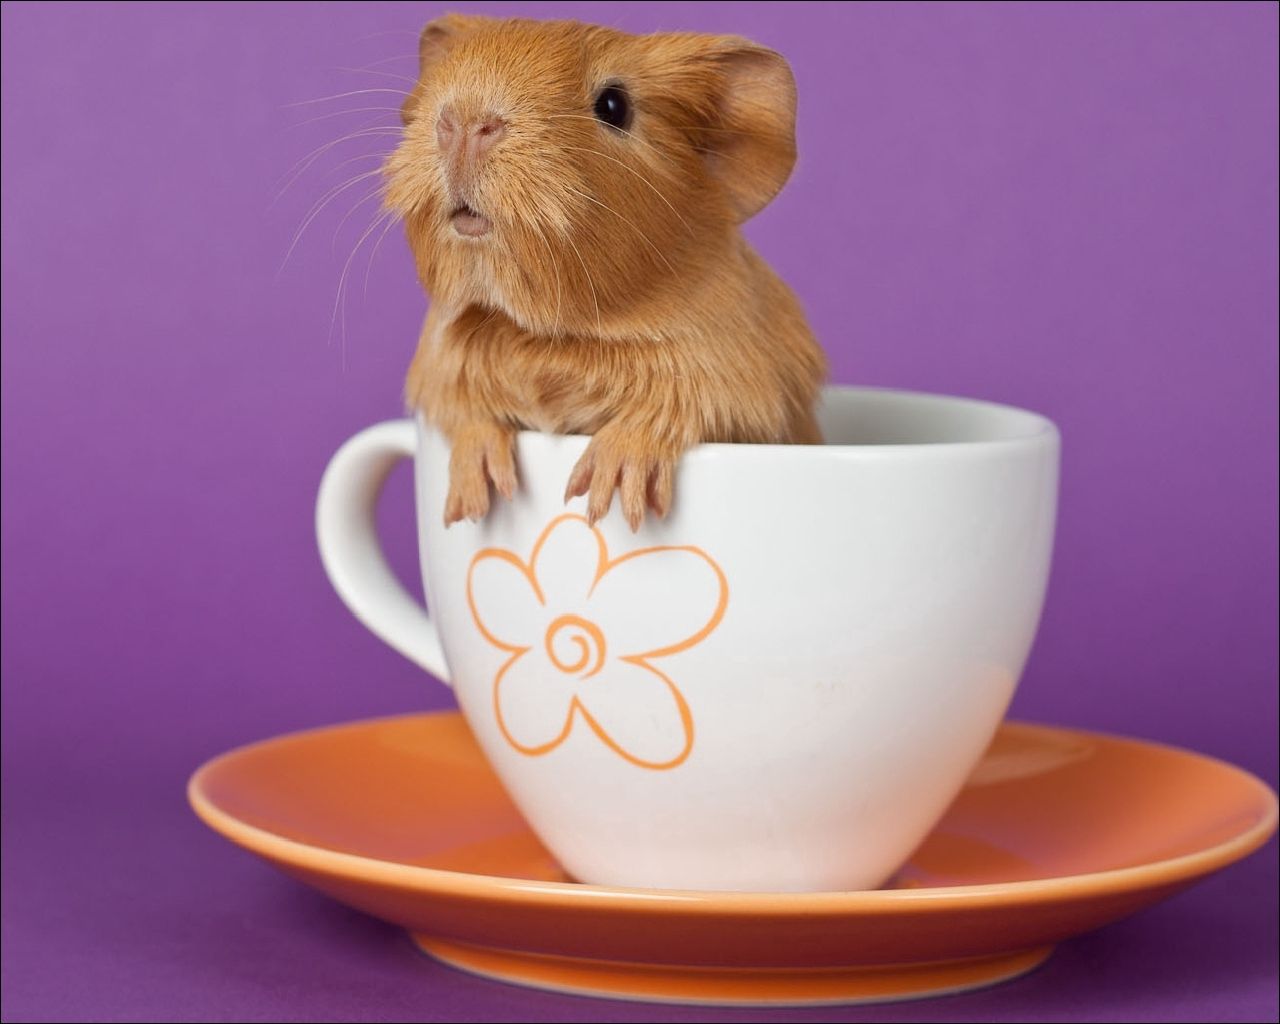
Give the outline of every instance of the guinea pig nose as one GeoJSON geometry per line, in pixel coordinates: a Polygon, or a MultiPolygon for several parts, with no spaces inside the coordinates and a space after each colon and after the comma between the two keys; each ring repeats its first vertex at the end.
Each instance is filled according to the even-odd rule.
{"type": "Polygon", "coordinates": [[[446,106],[440,110],[436,122],[436,133],[438,142],[442,150],[447,151],[451,149],[457,134],[456,115],[451,107],[446,106]]]}
{"type": "Polygon", "coordinates": [[[488,113],[472,120],[467,125],[468,131],[467,148],[472,159],[481,159],[505,134],[506,122],[495,114],[488,113]]]}

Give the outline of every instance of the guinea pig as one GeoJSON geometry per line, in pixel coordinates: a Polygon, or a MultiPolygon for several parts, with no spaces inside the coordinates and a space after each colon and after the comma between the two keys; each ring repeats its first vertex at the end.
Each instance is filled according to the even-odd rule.
{"type": "Polygon", "coordinates": [[[794,166],[795,82],[783,57],[744,38],[686,33],[633,34],[579,23],[448,15],[427,24],[420,37],[420,77],[402,105],[403,137],[385,164],[387,206],[402,218],[421,283],[432,301],[405,386],[407,402],[439,428],[452,446],[445,524],[486,516],[492,489],[509,499],[517,487],[513,440],[518,429],[593,435],[567,482],[565,500],[587,495],[586,515],[593,524],[608,512],[616,489],[628,525],[637,530],[648,507],[664,517],[673,501],[674,468],[682,452],[698,442],[820,443],[813,409],[827,366],[794,294],[745,241],[738,228],[779,192],[794,166]]]}

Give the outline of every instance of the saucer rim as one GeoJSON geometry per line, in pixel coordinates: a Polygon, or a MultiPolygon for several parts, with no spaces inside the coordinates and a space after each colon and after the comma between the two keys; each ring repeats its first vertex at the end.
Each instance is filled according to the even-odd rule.
{"type": "Polygon", "coordinates": [[[1262,846],[1276,830],[1280,807],[1276,792],[1258,776],[1227,761],[1178,746],[1111,733],[1016,720],[1004,720],[998,729],[1026,727],[1154,748],[1216,764],[1240,776],[1257,791],[1267,810],[1255,824],[1226,840],[1196,852],[1127,867],[1038,879],[953,886],[802,892],[758,892],[642,888],[516,878],[412,865],[310,845],[247,823],[219,807],[204,791],[205,780],[224,762],[278,742],[414,718],[463,717],[457,709],[441,709],[360,719],[293,731],[238,746],[203,762],[189,778],[185,793],[194,812],[211,829],[252,852],[288,866],[421,892],[491,900],[501,897],[520,902],[561,901],[566,898],[584,909],[602,909],[628,903],[666,912],[680,911],[699,914],[751,914],[800,911],[838,914],[1013,907],[1063,899],[1082,900],[1192,881],[1237,861],[1262,846]]]}

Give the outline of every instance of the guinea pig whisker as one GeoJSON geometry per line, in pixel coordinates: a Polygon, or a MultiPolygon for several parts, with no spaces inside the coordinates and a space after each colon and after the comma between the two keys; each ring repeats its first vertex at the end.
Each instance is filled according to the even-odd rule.
{"type": "Polygon", "coordinates": [[[563,237],[568,243],[574,252],[584,272],[586,279],[591,291],[596,312],[597,330],[597,335],[603,335],[597,294],[588,267],[576,245],[568,234],[563,237]]]}
{"type": "MultiPolygon", "coordinates": [[[[327,169],[330,173],[335,172],[348,165],[362,161],[374,160],[378,161],[378,166],[373,170],[381,170],[382,163],[385,159],[385,154],[379,153],[367,153],[348,158],[327,169]]],[[[268,209],[272,208],[292,185],[296,183],[296,179],[287,184],[282,191],[274,197],[269,205],[268,209]]]]}
{"type": "Polygon", "coordinates": [[[354,90],[308,100],[294,102],[282,105],[283,109],[312,105],[319,103],[355,96],[376,93],[392,94],[404,98],[405,90],[386,88],[371,88],[369,89],[354,90]]]}
{"type": "Polygon", "coordinates": [[[360,70],[377,67],[399,61],[410,61],[417,65],[420,60],[420,55],[416,51],[412,53],[403,53],[390,55],[367,63],[360,66],[360,70]]]}
{"type": "Polygon", "coordinates": [[[361,246],[381,224],[383,220],[392,214],[388,211],[384,210],[378,213],[365,231],[356,242],[341,271],[331,322],[329,338],[331,344],[333,330],[341,315],[341,340],[342,364],[345,371],[346,336],[345,323],[345,300],[347,276],[352,263],[361,246]]]}
{"type": "Polygon", "coordinates": [[[370,254],[366,267],[363,284],[363,295],[367,298],[368,289],[371,271],[382,242],[392,227],[396,225],[400,218],[394,210],[386,210],[388,215],[384,217],[385,224],[381,233],[375,241],[370,254]]]}
{"type": "MultiPolygon", "coordinates": [[[[400,134],[387,128],[363,128],[357,131],[327,143],[323,146],[318,146],[284,174],[287,179],[275,194],[271,204],[279,201],[282,196],[292,188],[312,164],[327,152],[336,146],[362,138],[377,138],[386,134],[400,134]]],[[[376,156],[380,161],[388,158],[384,151],[377,154],[361,154],[367,156],[376,156]]]]}
{"type": "Polygon", "coordinates": [[[358,209],[371,200],[385,196],[386,184],[381,184],[354,203],[348,211],[341,219],[335,228],[331,245],[331,252],[336,250],[338,237],[342,228],[358,209]]]}
{"type": "Polygon", "coordinates": [[[669,262],[665,256],[644,232],[631,221],[606,204],[596,199],[590,195],[567,184],[561,186],[611,213],[638,234],[672,272],[676,273],[674,266],[669,262]]]}
{"type": "Polygon", "coordinates": [[[399,115],[400,107],[361,107],[331,112],[306,119],[289,126],[291,128],[295,128],[320,121],[365,112],[381,112],[382,116],[389,114],[399,115]]]}
{"type": "Polygon", "coordinates": [[[333,165],[327,169],[330,173],[348,165],[361,161],[375,159],[373,160],[385,161],[388,154],[380,152],[370,152],[356,155],[345,159],[333,165]]]}
{"type": "Polygon", "coordinates": [[[314,204],[305,216],[299,228],[295,233],[282,263],[280,270],[282,272],[302,236],[310,225],[323,209],[339,195],[360,182],[381,173],[380,168],[355,176],[331,189],[314,204]]]}
{"type": "Polygon", "coordinates": [[[337,67],[335,70],[342,72],[360,74],[365,74],[408,82],[412,86],[416,86],[418,83],[417,79],[390,72],[365,68],[343,67],[337,67]]]}
{"type": "MultiPolygon", "coordinates": [[[[399,129],[374,127],[370,124],[330,142],[317,147],[294,164],[282,178],[282,182],[272,202],[276,202],[298,179],[310,166],[326,152],[345,142],[363,138],[376,137],[389,134],[399,136],[399,129]]],[[[387,154],[377,154],[384,159],[387,154]]]]}
{"type": "MultiPolygon", "coordinates": [[[[643,146],[668,163],[673,163],[670,157],[655,146],[635,134],[621,127],[614,127],[613,130],[629,138],[639,145],[643,146]]],[[[551,119],[569,119],[584,120],[592,122],[598,122],[598,118],[590,116],[577,114],[554,114],[547,116],[551,119]]]]}
{"type": "Polygon", "coordinates": [[[674,206],[660,190],[642,174],[623,161],[597,150],[585,147],[565,146],[566,149],[582,152],[590,153],[611,161],[617,164],[636,176],[658,196],[671,210],[684,226],[688,232],[692,234],[692,228],[674,206]]]}
{"type": "Polygon", "coordinates": [[[490,311],[486,317],[468,331],[468,340],[475,335],[497,317],[501,311],[499,307],[495,306],[490,311]]]}
{"type": "Polygon", "coordinates": [[[299,236],[322,210],[336,197],[360,182],[378,176],[381,172],[380,168],[374,168],[352,176],[332,187],[313,203],[304,216],[299,231],[299,236]]]}
{"type": "Polygon", "coordinates": [[[558,263],[554,257],[554,251],[541,226],[535,221],[530,221],[530,228],[540,241],[550,260],[553,270],[553,276],[556,286],[556,310],[554,327],[551,333],[553,337],[558,337],[561,323],[562,297],[561,275],[558,263]]]}

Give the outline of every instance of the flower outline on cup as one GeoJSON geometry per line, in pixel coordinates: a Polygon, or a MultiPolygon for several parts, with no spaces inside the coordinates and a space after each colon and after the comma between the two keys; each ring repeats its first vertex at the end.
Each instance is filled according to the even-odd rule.
{"type": "Polygon", "coordinates": [[[504,740],[523,755],[543,756],[563,744],[580,718],[601,742],[631,764],[654,771],[675,768],[688,758],[694,745],[694,719],[688,704],[675,681],[650,661],[690,649],[705,640],[720,624],[728,604],[728,580],[719,565],[703,549],[690,545],[663,545],[637,549],[610,559],[604,536],[581,515],[569,513],[552,518],[537,538],[527,562],[508,549],[493,547],[476,552],[467,568],[467,604],[478,631],[490,645],[510,655],[496,673],[492,687],[493,713],[504,740]],[[679,586],[683,602],[662,599],[679,586]],[[645,604],[645,615],[630,614],[639,600],[645,604]]]}

